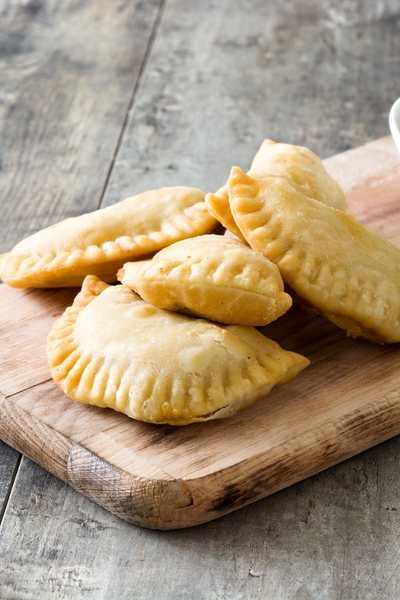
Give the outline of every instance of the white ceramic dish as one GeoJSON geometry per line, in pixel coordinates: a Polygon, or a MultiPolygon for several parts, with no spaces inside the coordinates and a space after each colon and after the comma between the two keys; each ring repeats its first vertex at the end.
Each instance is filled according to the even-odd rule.
{"type": "Polygon", "coordinates": [[[400,156],[400,98],[398,98],[393,105],[390,111],[389,116],[389,125],[392,137],[398,152],[400,156]]]}

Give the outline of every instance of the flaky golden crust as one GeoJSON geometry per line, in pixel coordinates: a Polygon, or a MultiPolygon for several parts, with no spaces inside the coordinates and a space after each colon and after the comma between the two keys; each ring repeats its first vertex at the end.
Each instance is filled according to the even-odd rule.
{"type": "MultiPolygon", "coordinates": [[[[344,194],[341,188],[330,176],[318,156],[305,147],[275,142],[269,139],[265,139],[254,157],[248,174],[258,180],[264,177],[275,176],[287,178],[294,187],[304,195],[339,210],[348,211],[348,206],[344,194]]],[[[205,199],[209,212],[229,231],[245,242],[245,237],[240,229],[240,225],[235,219],[230,206],[226,184],[214,193],[207,193],[205,199]]]]}
{"type": "Polygon", "coordinates": [[[229,199],[226,186],[222,186],[217,192],[206,194],[205,201],[210,214],[229,231],[239,239],[245,241],[243,236],[234,220],[229,203],[229,199]]]}
{"type": "Polygon", "coordinates": [[[287,311],[292,303],[290,296],[284,292],[283,282],[278,268],[261,253],[255,252],[240,242],[217,235],[205,235],[178,242],[161,251],[150,261],[127,263],[118,274],[119,280],[134,290],[146,301],[160,308],[171,310],[188,312],[221,323],[260,326],[265,325],[276,319],[287,311]]]}
{"type": "Polygon", "coordinates": [[[285,177],[301,194],[342,211],[348,211],[348,206],[344,194],[341,188],[329,175],[319,157],[306,147],[276,142],[267,138],[261,145],[252,162],[249,174],[257,180],[264,177],[275,176],[285,177]]]}
{"type": "Polygon", "coordinates": [[[350,215],[305,196],[284,177],[271,176],[258,179],[248,176],[237,167],[233,167],[228,186],[230,205],[236,221],[251,247],[263,253],[278,266],[284,280],[300,296],[352,336],[357,337],[362,336],[378,342],[400,342],[400,250],[376,234],[368,230],[350,215]]]}
{"type": "Polygon", "coordinates": [[[286,351],[253,328],[240,326],[223,327],[200,319],[195,319],[155,308],[143,301],[125,285],[110,286],[90,275],[85,280],[81,291],[73,303],[55,323],[48,337],[47,353],[53,379],[69,397],[84,403],[113,408],[138,420],[176,425],[227,417],[266,395],[274,385],[288,381],[308,365],[309,361],[300,355],[286,351]]]}
{"type": "Polygon", "coordinates": [[[109,281],[115,281],[117,271],[126,260],[150,256],[160,249],[178,240],[208,232],[215,228],[216,222],[206,209],[203,192],[194,188],[174,187],[148,191],[127,199],[107,208],[66,220],[40,231],[17,244],[12,251],[0,257],[0,277],[7,283],[15,287],[59,287],[80,285],[87,274],[95,274],[109,281]]]}

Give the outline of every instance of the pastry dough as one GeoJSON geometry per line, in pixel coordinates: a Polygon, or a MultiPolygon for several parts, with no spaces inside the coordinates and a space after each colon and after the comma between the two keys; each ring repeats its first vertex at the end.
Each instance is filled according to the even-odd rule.
{"type": "Polygon", "coordinates": [[[189,312],[208,319],[222,323],[260,326],[265,325],[276,319],[287,311],[292,303],[290,296],[284,292],[283,282],[278,268],[261,253],[255,252],[240,242],[217,235],[205,235],[178,242],[159,252],[149,261],[127,263],[118,274],[118,279],[135,291],[146,301],[160,308],[177,311],[189,312]]]}
{"type": "MultiPolygon", "coordinates": [[[[268,176],[277,176],[286,177],[302,194],[343,211],[347,211],[348,207],[342,188],[329,176],[320,158],[307,148],[283,143],[277,143],[269,139],[265,139],[254,158],[248,174],[258,180],[268,176]]],[[[225,228],[240,238],[244,238],[230,209],[227,187],[223,186],[216,192],[206,194],[206,203],[210,212],[225,228]]]]}
{"type": "Polygon", "coordinates": [[[257,180],[247,175],[237,167],[233,167],[228,185],[230,203],[235,219],[251,247],[263,253],[279,267],[283,278],[295,292],[353,337],[365,337],[378,342],[400,342],[400,250],[356,221],[352,216],[305,196],[284,177],[267,177],[257,180]]]}
{"type": "Polygon", "coordinates": [[[261,145],[252,162],[249,174],[257,180],[266,176],[279,176],[286,177],[297,190],[304,195],[339,210],[347,211],[348,207],[344,194],[341,188],[329,175],[319,157],[306,147],[299,146],[283,143],[277,143],[267,138],[261,145]]]}
{"type": "Polygon", "coordinates": [[[115,281],[117,271],[127,260],[151,255],[160,249],[178,240],[211,231],[217,225],[207,210],[204,200],[204,193],[198,189],[183,187],[170,187],[148,191],[127,199],[107,208],[65,220],[36,233],[17,244],[12,251],[0,257],[0,277],[13,287],[58,287],[80,285],[87,274],[96,274],[109,281],[115,281]]]}
{"type": "Polygon", "coordinates": [[[231,240],[235,240],[235,241],[239,242],[246,247],[250,247],[249,246],[245,239],[244,239],[242,235],[240,238],[229,230],[227,229],[226,229],[223,234],[223,237],[231,240]]]}
{"type": "Polygon", "coordinates": [[[143,301],[125,285],[109,286],[94,276],[88,276],[74,302],[55,323],[49,335],[47,349],[49,363],[54,380],[68,396],[81,402],[114,409],[142,421],[180,425],[230,416],[268,393],[274,385],[288,381],[308,365],[309,360],[295,353],[288,352],[253,328],[240,326],[221,326],[156,308],[143,301]]]}
{"type": "Polygon", "coordinates": [[[226,186],[222,186],[216,193],[207,193],[205,199],[207,207],[211,215],[225,227],[225,229],[233,234],[239,239],[245,241],[243,236],[235,222],[229,205],[229,199],[226,186]]]}

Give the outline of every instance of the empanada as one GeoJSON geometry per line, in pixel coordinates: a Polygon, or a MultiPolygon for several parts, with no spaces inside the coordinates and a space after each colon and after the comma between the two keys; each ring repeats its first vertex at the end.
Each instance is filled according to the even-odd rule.
{"type": "Polygon", "coordinates": [[[0,256],[0,277],[13,287],[59,287],[80,285],[87,274],[96,274],[108,281],[115,281],[117,271],[127,260],[151,255],[160,249],[178,240],[210,232],[217,224],[209,213],[204,202],[204,193],[197,189],[185,187],[168,187],[145,192],[124,200],[110,207],[65,220],[38,232],[20,242],[8,253],[0,256]]]}
{"type": "Polygon", "coordinates": [[[278,268],[261,253],[255,252],[240,242],[217,235],[204,235],[178,242],[159,252],[149,261],[126,263],[118,274],[119,280],[135,291],[146,301],[160,308],[176,311],[189,312],[208,319],[222,323],[260,326],[265,325],[276,319],[287,311],[292,303],[290,296],[284,292],[283,282],[278,268]]]}
{"type": "MultiPolygon", "coordinates": [[[[253,160],[248,174],[258,180],[268,176],[277,176],[286,177],[300,192],[309,197],[340,210],[346,211],[348,207],[344,194],[340,187],[330,176],[318,156],[305,147],[282,143],[277,143],[267,138],[261,145],[253,160]]],[[[206,203],[210,212],[225,228],[241,238],[243,237],[230,208],[227,187],[223,186],[215,194],[210,193],[206,195],[206,203]]]]}
{"type": "Polygon", "coordinates": [[[88,276],[74,302],[55,323],[48,337],[47,351],[52,377],[68,396],[83,403],[112,408],[140,421],[184,425],[192,422],[227,417],[266,395],[274,385],[290,380],[309,364],[309,360],[298,354],[286,351],[251,327],[237,326],[222,326],[159,309],[146,303],[125,285],[109,286],[94,276],[88,276]]]}
{"type": "Polygon", "coordinates": [[[284,177],[267,177],[257,180],[247,175],[237,167],[233,167],[228,184],[230,205],[235,219],[251,247],[263,253],[278,266],[284,280],[301,297],[353,337],[365,337],[378,342],[400,342],[400,250],[376,234],[370,231],[348,214],[305,196],[284,177]]]}

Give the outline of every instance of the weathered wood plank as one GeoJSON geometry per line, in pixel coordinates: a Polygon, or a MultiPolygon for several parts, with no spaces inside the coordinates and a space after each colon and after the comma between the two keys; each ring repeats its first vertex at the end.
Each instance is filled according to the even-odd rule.
{"type": "MultiPolygon", "coordinates": [[[[396,439],[224,519],[192,530],[163,533],[139,530],[119,521],[31,463],[25,460],[2,533],[0,557],[8,584],[1,596],[15,598],[54,597],[53,589],[62,598],[132,598],[166,598],[300,600],[304,598],[398,599],[399,523],[398,455],[400,441],[396,439]]],[[[259,1],[234,2],[185,2],[169,2],[149,68],[132,114],[106,202],[110,203],[129,192],[164,183],[187,183],[214,187],[223,181],[232,161],[245,166],[263,135],[308,144],[325,156],[385,134],[387,108],[398,93],[396,85],[400,47],[398,32],[400,12],[397,0],[346,2],[340,0],[269,3],[259,1]]]]}
{"type": "Polygon", "coordinates": [[[12,497],[7,520],[0,534],[0,564],[1,598],[49,600],[53,598],[96,600],[120,600],[159,598],[213,600],[293,600],[313,598],[328,600],[335,598],[375,600],[379,598],[398,598],[400,588],[397,568],[400,557],[398,530],[400,526],[400,481],[397,476],[400,441],[399,437],[334,468],[220,520],[193,529],[160,533],[135,528],[113,516],[25,459],[12,497]]]}
{"type": "Polygon", "coordinates": [[[387,116],[390,106],[399,93],[397,82],[400,42],[397,30],[400,19],[398,0],[385,0],[377,6],[372,0],[363,0],[354,5],[336,0],[321,2],[317,0],[291,1],[272,5],[264,0],[202,1],[171,0],[167,4],[160,33],[154,45],[150,64],[130,118],[105,198],[106,205],[124,196],[157,185],[184,184],[213,189],[224,183],[233,163],[246,168],[264,137],[310,146],[324,158],[388,134],[387,116]]]}
{"type": "MultiPolygon", "coordinates": [[[[0,250],[8,249],[23,236],[62,218],[96,208],[100,203],[104,187],[125,123],[125,119],[161,4],[161,0],[121,2],[117,5],[104,0],[95,3],[46,0],[11,1],[3,0],[0,4],[0,178],[1,201],[0,224],[1,235],[0,250]]],[[[0,513],[7,497],[19,454],[2,445],[0,449],[0,513]]],[[[12,377],[12,365],[1,364],[2,374],[6,371],[10,386],[18,384],[12,377]]],[[[35,357],[30,348],[25,348],[29,366],[35,357]]],[[[32,368],[33,384],[38,373],[32,368]]]]}
{"type": "Polygon", "coordinates": [[[111,2],[104,0],[93,2],[58,0],[17,0],[13,2],[3,0],[0,4],[0,91],[0,109],[1,155],[0,188],[2,192],[2,208],[0,218],[1,250],[8,249],[20,238],[51,223],[98,207],[112,161],[158,11],[160,0],[111,2]]]}
{"type": "Polygon", "coordinates": [[[10,487],[14,479],[15,474],[19,464],[20,454],[5,444],[0,439],[0,522],[1,522],[8,497],[10,491],[10,487]]]}

